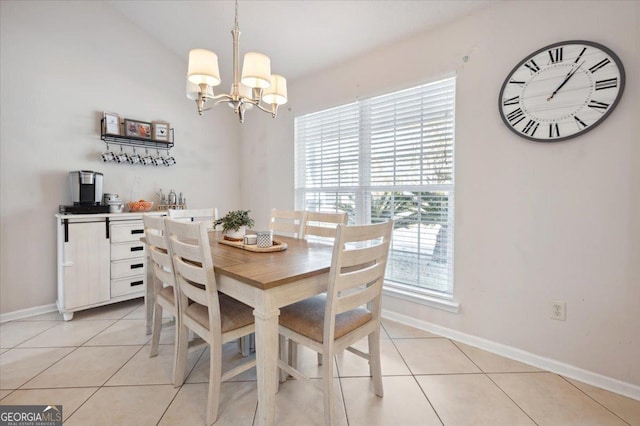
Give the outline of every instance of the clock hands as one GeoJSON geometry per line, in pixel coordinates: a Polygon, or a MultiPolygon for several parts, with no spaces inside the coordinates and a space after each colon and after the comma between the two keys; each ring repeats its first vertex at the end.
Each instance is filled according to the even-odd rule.
{"type": "Polygon", "coordinates": [[[565,78],[562,82],[555,90],[551,95],[551,96],[547,98],[547,101],[550,101],[557,93],[571,78],[578,70],[584,62],[583,60],[583,62],[579,64],[576,68],[568,73],[565,78]]]}

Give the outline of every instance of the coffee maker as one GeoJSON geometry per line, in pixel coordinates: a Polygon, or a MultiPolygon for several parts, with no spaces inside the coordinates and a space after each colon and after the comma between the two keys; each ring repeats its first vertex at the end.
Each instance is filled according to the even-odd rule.
{"type": "Polygon", "coordinates": [[[95,213],[109,213],[109,206],[101,204],[103,196],[103,173],[85,170],[73,171],[69,173],[72,206],[60,206],[60,213],[67,213],[86,214],[95,213]]]}

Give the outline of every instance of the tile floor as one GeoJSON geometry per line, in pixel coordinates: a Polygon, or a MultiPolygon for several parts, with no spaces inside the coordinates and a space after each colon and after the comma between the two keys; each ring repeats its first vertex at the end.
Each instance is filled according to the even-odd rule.
{"type": "MultiPolygon", "coordinates": [[[[640,402],[419,330],[385,320],[382,342],[384,397],[379,399],[373,393],[366,362],[348,352],[335,358],[338,425],[621,425],[640,425],[640,402]]],[[[189,376],[182,387],[174,388],[170,382],[174,327],[164,328],[158,357],[148,358],[150,337],[145,334],[143,301],[139,299],[77,313],[73,321],[65,322],[55,312],[24,320],[8,322],[0,326],[0,404],[62,404],[66,425],[203,425],[204,421],[208,374],[209,351],[204,345],[189,352],[189,376]]],[[[294,379],[281,384],[277,399],[277,426],[323,424],[321,393],[294,379]]],[[[220,416],[217,425],[253,425],[257,406],[255,370],[251,370],[222,385],[220,416]]],[[[301,348],[299,365],[311,378],[320,376],[315,354],[301,348]]],[[[235,343],[225,346],[224,361],[227,366],[240,358],[235,343]]]]}

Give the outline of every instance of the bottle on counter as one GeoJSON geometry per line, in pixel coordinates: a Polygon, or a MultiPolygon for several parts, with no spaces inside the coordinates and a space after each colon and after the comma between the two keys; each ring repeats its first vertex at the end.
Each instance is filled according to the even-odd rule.
{"type": "Polygon", "coordinates": [[[176,194],[173,189],[171,189],[168,195],[168,204],[174,205],[177,204],[176,195],[176,194]]]}
{"type": "Polygon", "coordinates": [[[183,193],[181,192],[180,191],[178,199],[178,203],[176,204],[183,205],[183,193]]]}

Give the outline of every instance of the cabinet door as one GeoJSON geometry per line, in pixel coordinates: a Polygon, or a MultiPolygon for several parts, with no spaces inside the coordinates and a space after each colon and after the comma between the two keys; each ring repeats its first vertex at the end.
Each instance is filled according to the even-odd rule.
{"type": "Polygon", "coordinates": [[[68,230],[68,241],[63,244],[63,252],[64,306],[67,310],[110,300],[110,242],[106,234],[106,222],[92,222],[90,223],[69,223],[68,230]]]}

